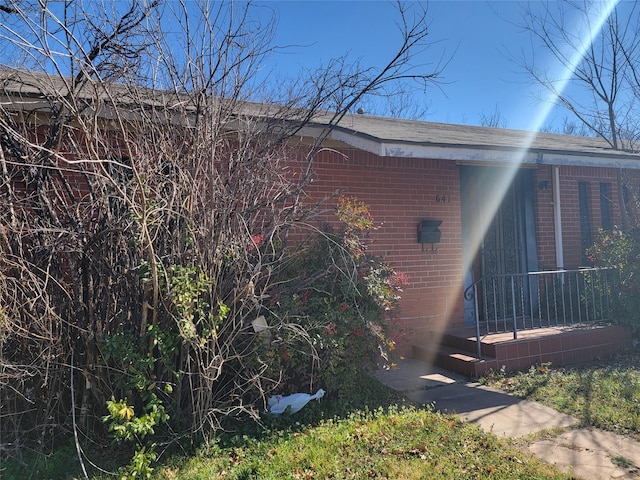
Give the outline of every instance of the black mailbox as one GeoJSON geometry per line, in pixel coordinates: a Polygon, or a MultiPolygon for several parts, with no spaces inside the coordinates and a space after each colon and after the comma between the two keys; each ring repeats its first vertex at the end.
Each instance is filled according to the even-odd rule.
{"type": "Polygon", "coordinates": [[[438,228],[442,222],[441,220],[427,219],[419,222],[418,227],[418,243],[424,244],[429,243],[433,244],[441,242],[441,232],[438,228]]]}

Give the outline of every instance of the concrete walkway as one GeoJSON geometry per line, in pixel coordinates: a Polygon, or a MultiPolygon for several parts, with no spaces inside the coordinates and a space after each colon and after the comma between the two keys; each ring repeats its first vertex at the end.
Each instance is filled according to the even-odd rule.
{"type": "Polygon", "coordinates": [[[396,368],[378,371],[375,375],[378,380],[396,390],[404,392],[406,396],[417,403],[433,405],[436,410],[457,414],[461,419],[480,425],[484,429],[497,435],[516,438],[547,430],[549,435],[541,435],[539,440],[532,441],[528,447],[530,451],[546,462],[554,464],[560,469],[584,480],[627,479],[640,479],[640,443],[630,438],[594,429],[577,429],[578,420],[535,402],[523,400],[500,391],[470,382],[458,375],[413,359],[406,359],[398,362],[396,368]]]}

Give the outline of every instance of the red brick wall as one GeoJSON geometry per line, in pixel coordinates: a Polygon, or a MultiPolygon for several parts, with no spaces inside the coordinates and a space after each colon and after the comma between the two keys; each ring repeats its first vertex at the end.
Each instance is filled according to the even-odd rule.
{"type": "MultiPolygon", "coordinates": [[[[338,152],[327,149],[319,153],[316,160],[313,182],[306,190],[312,200],[319,200],[340,192],[357,197],[368,205],[375,220],[380,227],[372,236],[371,252],[382,257],[398,271],[409,276],[409,285],[405,288],[395,320],[399,328],[399,353],[406,354],[411,342],[419,342],[432,328],[463,324],[461,210],[459,167],[452,161],[404,158],[383,158],[355,149],[338,152]],[[433,246],[419,244],[417,240],[417,226],[420,220],[428,218],[443,220],[439,228],[442,233],[441,242],[433,246]]],[[[583,264],[580,231],[578,184],[585,181],[588,185],[592,238],[601,226],[599,188],[601,182],[609,184],[613,222],[619,224],[619,209],[617,203],[616,173],[614,169],[575,167],[560,167],[560,180],[565,268],[575,268],[583,264]]],[[[539,269],[552,269],[556,267],[552,187],[552,167],[540,166],[536,172],[536,231],[538,251],[539,269]],[[546,188],[537,187],[544,181],[548,182],[546,188]]],[[[79,198],[86,194],[85,179],[74,172],[66,171],[67,176],[79,198]]],[[[328,212],[323,221],[336,220],[328,212]]]]}
{"type": "Polygon", "coordinates": [[[627,186],[629,215],[630,224],[632,228],[640,228],[640,171],[636,170],[628,170],[623,172],[623,183],[627,186]]]}
{"type": "MultiPolygon", "coordinates": [[[[620,219],[616,173],[615,169],[589,167],[578,167],[562,166],[560,170],[560,193],[564,262],[565,268],[570,269],[586,266],[583,257],[583,249],[581,243],[581,235],[579,193],[579,183],[585,183],[587,191],[591,236],[594,241],[602,224],[600,200],[600,183],[608,184],[610,200],[610,215],[614,225],[619,225],[620,219]]],[[[538,257],[540,269],[555,269],[557,265],[556,257],[553,209],[552,182],[552,168],[548,166],[541,166],[538,170],[536,176],[536,182],[548,181],[548,188],[544,190],[537,189],[536,206],[538,257]]]]}
{"type": "Polygon", "coordinates": [[[354,196],[368,205],[376,223],[382,226],[372,236],[371,252],[382,257],[398,271],[409,275],[409,285],[404,290],[396,321],[401,333],[397,339],[401,354],[409,336],[413,341],[433,327],[463,322],[462,284],[462,261],[459,171],[454,162],[418,159],[382,158],[357,150],[344,151],[348,157],[329,151],[321,153],[317,160],[314,180],[307,192],[317,199],[338,191],[354,196]],[[417,240],[417,227],[419,220],[429,218],[442,220],[440,227],[442,234],[440,244],[422,246],[417,240]]]}
{"type": "MultiPolygon", "coordinates": [[[[419,342],[433,327],[463,324],[462,279],[462,253],[459,167],[453,161],[401,158],[383,158],[358,150],[344,150],[343,155],[330,151],[322,152],[317,159],[314,181],[307,191],[314,198],[322,198],[338,191],[357,197],[368,205],[375,220],[382,227],[373,234],[371,252],[381,256],[397,270],[410,276],[410,284],[403,293],[397,320],[404,334],[399,337],[399,351],[405,353],[410,342],[419,342]],[[417,225],[420,219],[433,218],[441,220],[442,239],[433,252],[430,245],[421,246],[417,241],[417,225]]],[[[600,205],[600,183],[608,183],[611,197],[611,216],[614,223],[619,222],[615,169],[576,167],[560,167],[560,180],[565,268],[576,268],[583,265],[581,244],[578,187],[579,182],[587,182],[592,235],[593,239],[601,226],[600,205]]],[[[552,167],[540,166],[536,172],[536,228],[539,269],[556,269],[552,177],[552,167]],[[542,181],[547,181],[546,188],[539,188],[542,181]]]]}
{"type": "Polygon", "coordinates": [[[617,194],[616,171],[612,169],[608,169],[588,167],[560,167],[560,184],[562,216],[563,240],[565,267],[569,269],[585,266],[581,241],[580,210],[578,192],[580,182],[586,184],[592,241],[596,239],[597,232],[602,226],[600,203],[600,183],[608,183],[611,196],[611,212],[613,223],[619,225],[620,213],[617,194]]]}
{"type": "Polygon", "coordinates": [[[535,214],[536,218],[536,238],[538,253],[538,265],[540,270],[547,269],[555,269],[557,265],[556,260],[554,216],[552,170],[551,166],[541,166],[536,172],[536,182],[534,190],[536,194],[536,210],[535,214]],[[542,182],[546,182],[546,188],[542,189],[538,187],[542,182]]]}

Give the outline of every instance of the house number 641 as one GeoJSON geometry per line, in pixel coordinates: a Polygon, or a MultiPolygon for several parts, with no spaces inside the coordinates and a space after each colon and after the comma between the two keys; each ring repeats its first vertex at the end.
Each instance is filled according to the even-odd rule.
{"type": "Polygon", "coordinates": [[[436,195],[436,202],[439,203],[450,203],[450,195],[436,195]]]}

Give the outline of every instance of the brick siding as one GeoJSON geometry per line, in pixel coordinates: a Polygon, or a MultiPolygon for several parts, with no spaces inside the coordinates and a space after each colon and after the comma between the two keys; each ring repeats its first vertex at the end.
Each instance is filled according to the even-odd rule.
{"type": "MultiPolygon", "coordinates": [[[[573,269],[586,265],[583,258],[583,249],[581,243],[581,235],[579,193],[579,183],[586,183],[591,233],[591,237],[594,241],[602,224],[600,201],[600,183],[608,184],[610,198],[611,216],[614,225],[619,225],[620,219],[620,213],[616,175],[616,170],[608,168],[582,167],[575,167],[563,166],[560,170],[560,194],[563,242],[564,268],[573,269]]],[[[548,166],[541,166],[536,173],[536,182],[548,181],[548,188],[544,190],[537,188],[536,193],[536,220],[539,269],[555,269],[557,265],[556,261],[552,181],[552,168],[548,166]]]]}
{"type": "MultiPolygon", "coordinates": [[[[407,354],[411,343],[418,341],[433,329],[463,324],[463,272],[461,226],[460,171],[455,161],[408,158],[381,157],[356,149],[333,150],[327,149],[317,153],[313,181],[305,190],[311,201],[318,201],[341,192],[356,197],[367,204],[379,229],[372,234],[370,251],[381,257],[398,271],[410,277],[393,321],[397,328],[398,354],[407,354]],[[421,219],[440,219],[441,242],[434,245],[417,243],[417,226],[421,219]]],[[[578,183],[587,183],[592,235],[593,239],[601,225],[599,183],[608,183],[611,200],[611,217],[614,224],[619,224],[620,211],[618,207],[615,169],[572,167],[560,167],[560,180],[565,268],[574,268],[583,265],[578,194],[578,183]]],[[[556,267],[552,187],[552,167],[539,166],[535,176],[536,235],[539,269],[552,269],[556,267]],[[539,187],[546,180],[547,188],[539,187]]],[[[87,194],[86,178],[68,166],[64,171],[78,202],[87,194]]],[[[301,174],[302,164],[291,163],[291,175],[301,174]]],[[[336,221],[328,211],[318,222],[336,221]]]]}
{"type": "MultiPolygon", "coordinates": [[[[328,150],[318,154],[313,184],[306,190],[312,198],[324,198],[336,192],[342,192],[356,197],[367,204],[376,222],[382,227],[372,235],[371,252],[382,257],[397,270],[410,276],[409,286],[404,290],[395,321],[399,328],[398,352],[406,353],[410,342],[418,341],[434,328],[463,324],[461,215],[460,178],[459,167],[451,161],[405,158],[384,158],[358,150],[342,150],[338,152],[328,150]],[[417,242],[417,227],[419,220],[428,218],[442,220],[440,227],[442,233],[441,242],[433,246],[427,244],[423,246],[417,242]]],[[[580,217],[578,197],[578,183],[588,183],[589,211],[593,239],[601,225],[600,204],[600,183],[608,183],[611,200],[611,214],[614,224],[619,222],[619,212],[615,169],[576,167],[560,167],[560,178],[564,256],[566,268],[575,268],[584,265],[580,233],[580,217]]],[[[552,167],[540,165],[535,174],[535,209],[539,269],[552,269],[556,268],[552,178],[552,167]]],[[[325,220],[332,220],[328,214],[325,220]]]]}
{"type": "Polygon", "coordinates": [[[368,205],[376,223],[381,226],[372,236],[371,252],[382,257],[398,271],[409,275],[409,284],[404,290],[399,311],[394,320],[399,329],[397,339],[400,353],[408,343],[408,338],[415,339],[431,329],[463,322],[462,284],[462,254],[460,208],[460,183],[459,170],[454,162],[421,159],[383,158],[357,150],[341,151],[346,156],[330,151],[322,152],[317,159],[314,181],[307,192],[316,198],[322,198],[337,191],[354,196],[368,205]],[[420,220],[429,218],[443,220],[439,228],[442,233],[440,243],[420,245],[417,238],[417,227],[420,220]]]}

